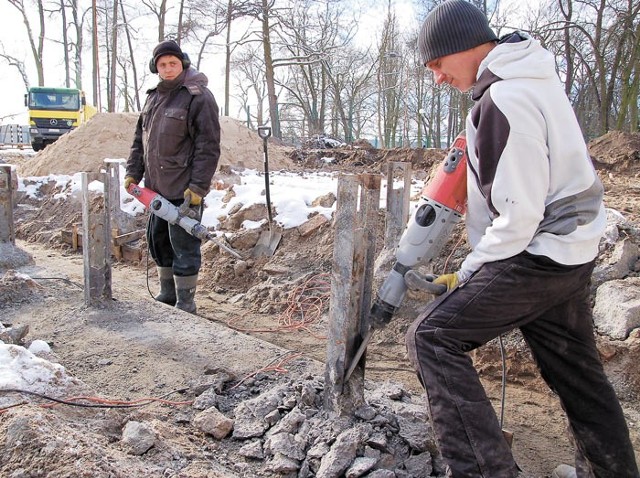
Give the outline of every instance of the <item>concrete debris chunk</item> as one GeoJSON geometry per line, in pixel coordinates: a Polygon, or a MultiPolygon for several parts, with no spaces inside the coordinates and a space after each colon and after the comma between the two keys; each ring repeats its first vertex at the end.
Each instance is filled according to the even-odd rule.
{"type": "Polygon", "coordinates": [[[320,196],[313,200],[311,205],[314,207],[318,207],[318,206],[326,208],[330,208],[334,205],[337,200],[336,195],[332,192],[327,193],[327,194],[320,196]]]}
{"type": "Polygon", "coordinates": [[[213,387],[211,387],[198,396],[194,401],[192,406],[196,410],[205,410],[209,408],[218,406],[219,402],[219,396],[213,387]]]}
{"type": "Polygon", "coordinates": [[[236,419],[233,434],[233,438],[238,439],[243,439],[260,437],[268,430],[270,426],[266,419],[269,414],[277,409],[286,393],[287,389],[286,385],[280,385],[268,391],[253,399],[248,400],[238,405],[235,412],[236,419]]]}
{"type": "Polygon", "coordinates": [[[253,440],[246,444],[241,447],[239,451],[240,455],[251,459],[262,460],[265,456],[263,451],[262,442],[259,440],[253,440]]]}
{"type": "Polygon", "coordinates": [[[270,432],[275,433],[297,433],[302,423],[304,423],[307,417],[298,407],[295,407],[280,420],[273,428],[270,432]]]}
{"type": "Polygon", "coordinates": [[[279,453],[277,453],[273,458],[267,465],[267,469],[274,472],[284,474],[295,472],[301,467],[298,461],[287,456],[279,453]]]}
{"type": "Polygon", "coordinates": [[[306,443],[300,438],[292,434],[286,433],[279,433],[269,437],[264,444],[264,450],[266,454],[275,456],[279,455],[283,455],[293,460],[302,461],[306,457],[305,450],[306,443]]]}
{"type": "Polygon", "coordinates": [[[210,435],[219,440],[224,438],[229,435],[234,426],[234,420],[227,417],[214,407],[211,407],[196,415],[193,420],[193,424],[200,430],[210,435]]]}
{"type": "Polygon", "coordinates": [[[352,464],[348,469],[345,474],[346,478],[358,478],[362,476],[370,470],[375,466],[378,460],[376,458],[366,457],[359,457],[354,460],[352,464]]]}
{"type": "Polygon", "coordinates": [[[640,252],[639,246],[627,239],[616,243],[610,256],[605,259],[601,264],[596,267],[593,274],[592,281],[595,287],[600,285],[607,281],[622,279],[629,275],[630,271],[634,270],[635,265],[639,258],[640,252]]]}
{"type": "Polygon", "coordinates": [[[129,421],[125,426],[122,433],[122,441],[133,455],[141,455],[145,453],[154,446],[156,438],[156,434],[150,424],[134,421],[129,421]]]}
{"type": "Polygon", "coordinates": [[[301,236],[302,237],[308,237],[318,230],[330,221],[325,216],[321,214],[317,214],[309,219],[298,227],[297,229],[301,236]]]}
{"type": "Polygon", "coordinates": [[[364,426],[359,426],[343,431],[337,438],[335,442],[331,447],[329,453],[322,458],[320,468],[317,473],[317,478],[338,478],[343,474],[355,459],[358,445],[362,441],[364,436],[368,436],[369,433],[364,426]]]}
{"type": "Polygon", "coordinates": [[[619,340],[625,340],[634,328],[640,327],[640,297],[638,293],[640,289],[640,277],[632,277],[622,280],[609,281],[598,287],[593,312],[594,322],[598,332],[619,340]]]}

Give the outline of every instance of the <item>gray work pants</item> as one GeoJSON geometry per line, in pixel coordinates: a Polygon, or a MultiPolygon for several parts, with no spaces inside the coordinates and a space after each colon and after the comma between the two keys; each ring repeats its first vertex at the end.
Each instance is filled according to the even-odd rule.
{"type": "Polygon", "coordinates": [[[517,327],[521,330],[543,377],[552,390],[556,392],[567,415],[577,449],[576,454],[591,470],[579,472],[579,478],[638,478],[638,471],[628,430],[618,399],[604,372],[595,344],[589,296],[589,285],[594,263],[577,266],[564,266],[544,257],[523,253],[510,259],[486,264],[465,283],[433,301],[407,332],[407,346],[410,358],[427,393],[429,410],[441,452],[454,478],[513,478],[517,476],[517,466],[501,431],[496,414],[484,391],[468,352],[517,327]]]}

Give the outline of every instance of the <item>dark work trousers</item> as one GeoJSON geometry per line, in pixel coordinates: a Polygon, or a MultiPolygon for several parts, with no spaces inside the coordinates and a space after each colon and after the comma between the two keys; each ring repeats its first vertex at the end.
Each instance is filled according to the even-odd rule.
{"type": "Polygon", "coordinates": [[[605,374],[596,348],[589,299],[589,285],[594,263],[577,266],[563,266],[543,257],[523,253],[510,259],[486,264],[467,281],[432,302],[407,332],[407,350],[427,393],[429,410],[441,452],[454,478],[512,478],[517,476],[517,467],[509,447],[503,436],[495,411],[487,397],[468,353],[503,333],[519,327],[546,382],[558,396],[567,415],[575,443],[578,460],[587,464],[587,472],[578,470],[578,478],[635,478],[639,476],[627,426],[617,397],[605,374]]]}
{"type": "MultiPolygon", "coordinates": [[[[175,276],[190,276],[198,274],[201,266],[201,240],[191,235],[180,226],[176,224],[171,224],[151,213],[147,227],[146,235],[150,254],[158,267],[172,267],[175,276]]],[[[169,201],[178,207],[183,201],[169,201]]],[[[197,211],[201,217],[202,207],[198,207],[197,211]]]]}

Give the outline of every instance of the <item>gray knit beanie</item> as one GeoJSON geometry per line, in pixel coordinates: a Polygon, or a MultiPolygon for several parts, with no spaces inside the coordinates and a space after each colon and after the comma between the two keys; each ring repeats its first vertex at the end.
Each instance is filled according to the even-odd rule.
{"type": "Polygon", "coordinates": [[[418,40],[419,49],[424,64],[441,57],[470,49],[487,42],[499,40],[490,27],[486,16],[482,11],[467,1],[461,0],[448,0],[433,9],[426,18],[421,29],[418,40]]]}

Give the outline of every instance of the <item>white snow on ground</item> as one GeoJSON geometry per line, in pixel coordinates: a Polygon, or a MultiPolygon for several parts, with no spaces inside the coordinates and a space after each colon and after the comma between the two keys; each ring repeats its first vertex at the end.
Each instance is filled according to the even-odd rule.
{"type": "MultiPolygon", "coordinates": [[[[79,383],[76,379],[69,375],[63,366],[38,357],[34,353],[42,353],[50,350],[47,344],[42,341],[34,341],[29,349],[21,346],[5,344],[0,340],[0,390],[17,389],[48,395],[56,395],[65,390],[69,385],[79,383]]],[[[5,394],[0,394],[0,408],[14,403],[19,399],[19,395],[5,394]]]]}
{"type": "MultiPolygon", "coordinates": [[[[278,171],[269,173],[269,186],[272,209],[275,213],[274,220],[278,225],[286,229],[296,227],[305,222],[311,213],[321,213],[329,219],[335,210],[335,204],[331,208],[311,205],[316,198],[330,193],[337,194],[337,188],[339,173],[298,173],[278,171]]],[[[219,223],[219,218],[224,217],[238,204],[242,204],[244,208],[257,204],[266,204],[265,185],[265,175],[260,171],[248,169],[237,173],[241,179],[241,184],[233,186],[235,195],[227,204],[222,201],[228,191],[212,189],[205,199],[206,207],[201,221],[204,226],[215,230],[219,223]]],[[[40,189],[44,184],[52,183],[63,189],[54,198],[63,198],[70,195],[78,195],[81,189],[81,174],[77,173],[71,176],[59,175],[19,178],[18,190],[24,192],[31,198],[41,198],[40,189]]],[[[130,195],[122,187],[120,193],[122,210],[134,216],[144,212],[144,206],[130,195]]],[[[87,186],[90,191],[103,192],[102,182],[94,181],[87,186]]],[[[381,190],[381,208],[386,207],[386,181],[382,181],[381,190]]],[[[422,189],[423,183],[418,181],[412,184],[412,196],[422,189]]],[[[262,223],[246,221],[242,226],[247,229],[260,227],[262,223]]],[[[124,177],[124,167],[120,166],[120,177],[124,177]]]]}

